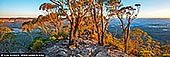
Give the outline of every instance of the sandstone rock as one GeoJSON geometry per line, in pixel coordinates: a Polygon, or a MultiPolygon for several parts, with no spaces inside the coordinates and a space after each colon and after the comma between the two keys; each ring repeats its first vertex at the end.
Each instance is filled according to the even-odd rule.
{"type": "Polygon", "coordinates": [[[69,40],[63,40],[61,44],[64,45],[68,45],[69,44],[69,40]]]}
{"type": "Polygon", "coordinates": [[[57,57],[55,56],[60,57],[127,57],[129,56],[125,53],[121,51],[113,49],[112,47],[108,46],[99,46],[95,44],[91,43],[90,44],[90,40],[83,40],[80,42],[78,43],[82,43],[81,44],[77,46],[75,45],[69,46],[69,48],[65,46],[68,46],[69,41],[67,40],[62,40],[58,42],[50,48],[46,48],[46,50],[49,52],[47,53],[49,57],[57,57]],[[110,49],[109,51],[108,53],[108,49],[110,49]]]}
{"type": "Polygon", "coordinates": [[[58,51],[55,56],[60,57],[67,57],[68,56],[65,51],[58,51]]]}
{"type": "Polygon", "coordinates": [[[71,57],[82,57],[84,56],[80,54],[76,54],[71,57]]]}
{"type": "Polygon", "coordinates": [[[102,52],[98,52],[96,56],[94,57],[107,57],[106,54],[107,53],[102,52]]]}

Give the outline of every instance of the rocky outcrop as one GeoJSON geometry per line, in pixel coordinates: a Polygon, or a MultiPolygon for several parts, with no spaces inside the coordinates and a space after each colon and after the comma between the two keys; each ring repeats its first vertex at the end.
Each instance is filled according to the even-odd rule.
{"type": "Polygon", "coordinates": [[[126,57],[130,56],[126,54],[125,53],[115,49],[113,49],[110,47],[99,46],[95,44],[88,44],[91,42],[88,40],[82,40],[82,42],[78,42],[81,44],[75,47],[77,48],[70,48],[66,47],[68,46],[68,40],[62,40],[58,42],[52,47],[48,48],[47,47],[48,52],[47,54],[46,52],[47,56],[52,57],[57,57],[55,56],[60,57],[126,57]]]}

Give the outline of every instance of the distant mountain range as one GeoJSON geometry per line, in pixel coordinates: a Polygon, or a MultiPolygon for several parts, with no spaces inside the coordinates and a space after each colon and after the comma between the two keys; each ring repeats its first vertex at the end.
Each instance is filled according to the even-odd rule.
{"type": "Polygon", "coordinates": [[[34,19],[37,19],[35,18],[0,18],[0,22],[23,22],[30,21],[34,19]]]}

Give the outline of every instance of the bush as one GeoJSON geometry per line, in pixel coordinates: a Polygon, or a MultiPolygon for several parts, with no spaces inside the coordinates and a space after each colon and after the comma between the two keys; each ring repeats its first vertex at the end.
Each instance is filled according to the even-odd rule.
{"type": "Polygon", "coordinates": [[[152,51],[148,51],[144,50],[143,51],[139,51],[139,55],[143,57],[152,57],[153,54],[152,51]]]}
{"type": "Polygon", "coordinates": [[[51,37],[50,38],[51,41],[55,41],[56,39],[57,38],[53,36],[51,37]]]}
{"type": "Polygon", "coordinates": [[[41,49],[44,45],[44,43],[52,41],[48,38],[37,38],[39,39],[34,39],[36,40],[32,41],[32,43],[26,46],[27,49],[32,50],[37,50],[37,51],[41,49]]]}
{"type": "MultiPolygon", "coordinates": [[[[23,47],[20,45],[22,43],[17,43],[19,42],[15,39],[15,35],[14,35],[11,33],[6,33],[3,40],[1,41],[0,42],[0,52],[13,52],[21,48],[23,47]]],[[[1,36],[1,35],[0,34],[0,36],[1,36]]]]}
{"type": "Polygon", "coordinates": [[[41,49],[43,45],[43,41],[41,40],[37,40],[32,44],[34,45],[30,48],[33,50],[40,50],[41,49]]]}
{"type": "Polygon", "coordinates": [[[0,35],[1,33],[0,37],[0,41],[4,41],[9,38],[12,38],[13,36],[12,32],[11,34],[11,29],[7,27],[0,27],[0,35]]]}
{"type": "Polygon", "coordinates": [[[69,33],[67,31],[61,31],[61,32],[59,32],[58,34],[53,35],[50,37],[51,40],[54,40],[55,39],[57,42],[58,40],[65,40],[65,39],[68,39],[69,36],[69,33]],[[56,37],[54,38],[54,37],[56,37]],[[53,39],[52,38],[53,38],[53,39]],[[55,38],[56,38],[56,39],[55,38]]]}
{"type": "Polygon", "coordinates": [[[170,57],[170,54],[164,54],[161,56],[166,57],[170,57]]]}
{"type": "Polygon", "coordinates": [[[109,45],[116,49],[121,50],[119,51],[123,51],[124,50],[124,46],[122,45],[120,40],[119,39],[114,37],[115,38],[113,38],[111,33],[107,33],[109,34],[106,34],[105,43],[105,45],[109,45]]]}
{"type": "Polygon", "coordinates": [[[161,46],[161,50],[162,50],[164,54],[169,53],[170,53],[170,45],[166,44],[166,45],[161,46]]]}
{"type": "MultiPolygon", "coordinates": [[[[4,35],[2,39],[1,37],[1,41],[5,42],[9,42],[7,41],[11,39],[11,38],[15,38],[17,36],[12,33],[7,33],[5,34],[4,35]]],[[[0,36],[2,36],[1,33],[0,36]]]]}

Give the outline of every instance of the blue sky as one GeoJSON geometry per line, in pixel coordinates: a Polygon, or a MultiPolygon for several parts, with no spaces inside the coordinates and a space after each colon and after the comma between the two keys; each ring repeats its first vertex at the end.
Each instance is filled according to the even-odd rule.
{"type": "Polygon", "coordinates": [[[170,18],[170,0],[123,0],[122,2],[126,5],[130,5],[135,3],[139,3],[143,5],[142,6],[140,10],[139,17],[149,18],[147,17],[152,18],[170,18]]]}
{"type": "MultiPolygon", "coordinates": [[[[50,0],[0,0],[0,17],[27,17],[25,16],[30,17],[36,17],[40,14],[41,14],[43,13],[39,10],[39,6],[43,3],[46,2],[50,2],[50,0]]],[[[122,0],[122,2],[123,4],[128,6],[129,5],[135,5],[133,4],[138,3],[142,4],[142,6],[138,17],[149,18],[170,18],[170,0],[122,0]]]]}
{"type": "Polygon", "coordinates": [[[39,7],[42,3],[46,2],[50,2],[50,0],[0,0],[0,17],[17,17],[15,16],[19,17],[17,16],[21,17],[25,16],[24,17],[26,16],[29,17],[33,16],[34,17],[39,16],[37,15],[41,14],[41,10],[40,12],[39,7]]]}

